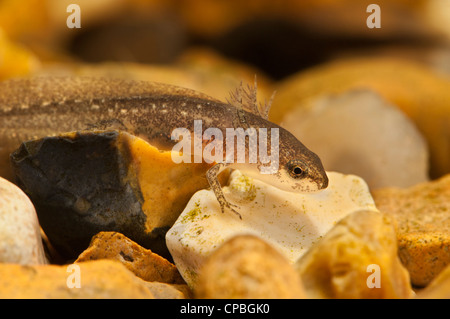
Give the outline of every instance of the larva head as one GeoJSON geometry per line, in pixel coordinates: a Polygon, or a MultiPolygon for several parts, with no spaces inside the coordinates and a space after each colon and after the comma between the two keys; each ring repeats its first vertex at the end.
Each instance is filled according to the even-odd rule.
{"type": "Polygon", "coordinates": [[[309,192],[315,192],[324,189],[328,186],[328,178],[321,161],[319,157],[307,148],[290,133],[280,129],[279,163],[279,167],[274,186],[287,191],[304,193],[309,192]]]}

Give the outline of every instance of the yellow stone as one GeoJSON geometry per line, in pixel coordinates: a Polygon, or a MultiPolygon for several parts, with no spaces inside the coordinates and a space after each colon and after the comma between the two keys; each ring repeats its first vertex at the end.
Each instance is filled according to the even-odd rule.
{"type": "Polygon", "coordinates": [[[396,229],[398,240],[400,259],[409,271],[413,285],[424,287],[446,267],[450,262],[450,175],[446,175],[438,180],[417,185],[406,189],[388,188],[373,191],[373,197],[377,207],[380,211],[390,215],[396,222],[396,229]]]}
{"type": "Polygon", "coordinates": [[[61,265],[23,266],[15,264],[0,264],[0,298],[25,299],[104,299],[122,298],[143,299],[153,299],[154,296],[144,281],[137,277],[124,266],[117,261],[103,260],[78,263],[79,270],[69,268],[70,265],[61,265]],[[70,276],[79,275],[79,281],[75,280],[70,276]],[[79,283],[79,288],[73,283],[79,283]]]}
{"type": "Polygon", "coordinates": [[[180,285],[181,284],[170,284],[158,282],[146,282],[146,285],[152,293],[156,299],[181,299],[192,298],[192,293],[188,287],[184,284],[180,285]]]}
{"type": "Polygon", "coordinates": [[[37,0],[9,0],[0,2],[0,27],[13,39],[37,39],[44,35],[47,30],[48,32],[49,22],[49,17],[46,11],[47,9],[47,1],[37,0]]]}
{"type": "Polygon", "coordinates": [[[423,299],[450,299],[450,265],[440,272],[440,273],[428,286],[417,294],[416,298],[423,299]]]}
{"type": "Polygon", "coordinates": [[[401,263],[397,255],[397,242],[394,227],[388,217],[380,213],[367,211],[359,211],[351,214],[344,218],[332,229],[325,235],[323,239],[314,246],[294,264],[309,298],[336,298],[340,299],[355,298],[373,299],[388,298],[409,298],[413,296],[408,273],[401,263]]]}
{"type": "Polygon", "coordinates": [[[0,26],[0,80],[4,80],[10,78],[18,76],[23,76],[35,71],[39,68],[40,63],[33,53],[26,49],[26,48],[12,42],[10,40],[0,26]]]}
{"type": "MultiPolygon", "coordinates": [[[[123,132],[121,143],[128,145],[133,161],[133,166],[136,178],[135,182],[143,197],[142,210],[147,215],[146,224],[147,231],[150,232],[156,228],[171,226],[176,220],[194,193],[201,189],[209,187],[206,177],[206,171],[213,165],[205,163],[194,164],[190,163],[174,163],[171,156],[172,151],[161,151],[142,139],[123,132]]],[[[221,182],[225,181],[227,177],[227,172],[220,177],[221,182]]]]}

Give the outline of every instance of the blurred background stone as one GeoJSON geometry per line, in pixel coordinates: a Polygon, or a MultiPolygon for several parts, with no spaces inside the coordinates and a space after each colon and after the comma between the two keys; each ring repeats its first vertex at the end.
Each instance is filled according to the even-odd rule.
{"type": "Polygon", "coordinates": [[[39,60],[35,54],[24,46],[11,41],[0,26],[0,80],[2,80],[18,76],[22,76],[38,71],[41,65],[39,60]]]}
{"type": "Polygon", "coordinates": [[[149,64],[133,62],[111,62],[89,63],[80,62],[62,63],[52,63],[36,70],[32,75],[53,76],[76,76],[105,77],[141,81],[160,82],[192,89],[206,94],[224,102],[229,96],[230,92],[235,90],[241,82],[253,84],[257,75],[258,91],[257,96],[260,101],[270,98],[273,92],[273,81],[260,70],[228,58],[208,48],[193,48],[185,51],[172,64],[149,64]]]}
{"type": "Polygon", "coordinates": [[[397,59],[377,57],[373,58],[349,59],[327,63],[297,74],[278,83],[277,88],[277,97],[274,102],[270,115],[271,120],[277,123],[282,123],[290,110],[307,106],[315,99],[322,96],[342,93],[352,89],[369,89],[376,92],[391,105],[396,106],[407,116],[411,119],[426,140],[430,155],[430,178],[436,178],[450,172],[450,151],[449,144],[450,128],[448,124],[450,120],[450,96],[449,92],[450,82],[446,77],[435,72],[419,63],[397,59]]]}
{"type": "Polygon", "coordinates": [[[31,48],[43,61],[75,59],[91,62],[106,61],[124,61],[140,63],[169,63],[188,47],[197,46],[208,46],[230,57],[258,67],[274,78],[279,79],[311,66],[325,62],[337,57],[361,55],[400,54],[415,59],[422,59],[425,55],[448,42],[449,27],[445,18],[448,13],[448,0],[380,0],[376,3],[382,8],[382,28],[374,30],[367,28],[366,21],[369,14],[366,10],[371,1],[334,0],[308,1],[286,0],[275,2],[269,0],[257,1],[218,1],[204,0],[198,1],[128,0],[107,0],[95,1],[81,0],[76,3],[82,8],[82,29],[68,29],[65,24],[68,14],[66,10],[71,0],[9,0],[0,5],[0,25],[14,41],[18,41],[31,48]]]}
{"type": "Polygon", "coordinates": [[[375,92],[368,90],[361,89],[344,92],[340,94],[319,96],[307,104],[300,105],[294,110],[284,115],[283,126],[292,133],[320,157],[325,168],[330,171],[335,171],[360,176],[365,180],[371,189],[391,186],[408,187],[428,180],[428,148],[426,142],[412,121],[394,106],[384,100],[375,92]]]}

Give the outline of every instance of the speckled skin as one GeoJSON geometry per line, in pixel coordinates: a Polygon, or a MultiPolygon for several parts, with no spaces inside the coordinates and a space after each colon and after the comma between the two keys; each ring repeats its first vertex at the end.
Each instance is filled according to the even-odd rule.
{"type": "Polygon", "coordinates": [[[64,132],[78,131],[89,129],[120,129],[141,137],[163,150],[170,150],[176,142],[169,139],[174,128],[184,127],[192,131],[194,120],[203,120],[203,131],[209,127],[222,129],[242,127],[267,128],[279,128],[279,168],[284,168],[289,160],[300,160],[308,167],[307,175],[303,176],[316,184],[318,189],[326,188],[328,180],[319,158],[302,144],[289,132],[257,115],[242,109],[238,113],[235,106],[221,102],[201,93],[186,89],[164,84],[123,80],[69,77],[35,77],[37,78],[10,80],[0,83],[0,176],[11,179],[11,173],[8,167],[9,154],[19,146],[22,141],[54,135],[64,132]]]}

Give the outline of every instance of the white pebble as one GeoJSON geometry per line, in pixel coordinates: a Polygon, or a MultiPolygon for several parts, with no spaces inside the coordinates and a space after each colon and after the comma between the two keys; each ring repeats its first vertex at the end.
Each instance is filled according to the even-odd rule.
{"type": "Polygon", "coordinates": [[[241,172],[236,170],[232,174],[230,178],[230,186],[223,188],[225,196],[230,202],[240,206],[239,212],[242,216],[242,221],[234,212],[226,211],[223,215],[213,192],[209,190],[202,190],[195,194],[166,236],[166,243],[177,267],[183,277],[192,288],[195,284],[196,276],[206,257],[228,239],[240,234],[252,234],[258,236],[272,245],[285,255],[288,260],[293,263],[334,226],[336,222],[350,213],[361,210],[377,211],[365,181],[355,175],[345,175],[328,171],[329,183],[328,188],[320,192],[303,194],[283,191],[261,181],[244,176],[241,172]]]}
{"type": "Polygon", "coordinates": [[[40,228],[34,206],[26,195],[17,186],[6,180],[0,177],[0,262],[4,263],[29,264],[43,264],[47,263],[42,243],[40,232],[40,228]]]}

